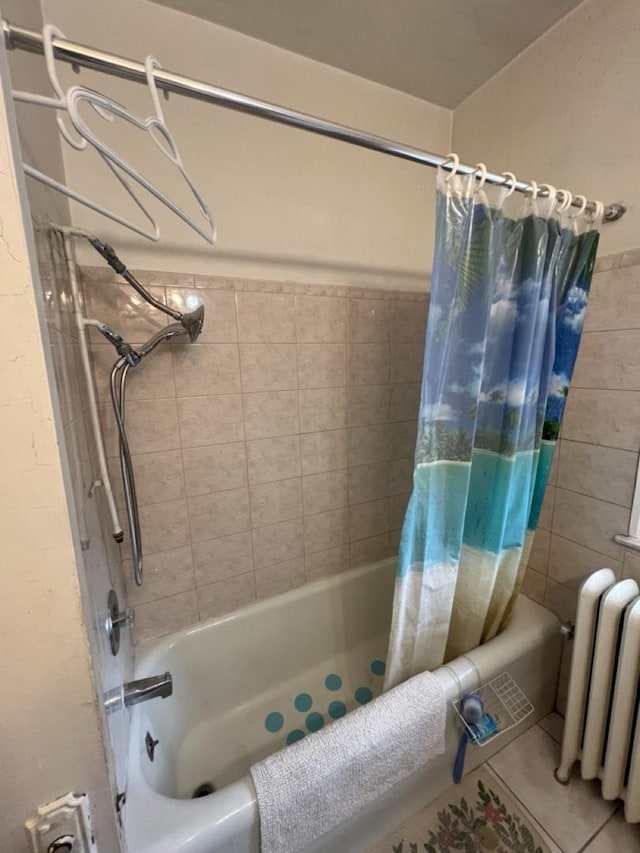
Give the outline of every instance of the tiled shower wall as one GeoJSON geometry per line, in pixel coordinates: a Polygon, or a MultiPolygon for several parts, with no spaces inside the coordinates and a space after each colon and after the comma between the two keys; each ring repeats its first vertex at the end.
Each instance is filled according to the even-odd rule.
{"type": "MultiPolygon", "coordinates": [[[[597,262],[579,355],[568,399],[553,471],[528,567],[524,589],[528,595],[553,610],[564,620],[574,621],[578,586],[587,575],[598,568],[609,567],[621,578],[634,577],[640,582],[640,554],[616,544],[612,537],[627,532],[640,443],[640,250],[601,258],[597,262]]],[[[564,709],[571,645],[567,644],[562,667],[559,689],[559,709],[564,709]]]]}
{"type": "MultiPolygon", "coordinates": [[[[197,344],[164,344],[130,374],[126,418],[139,498],[145,568],[144,586],[134,587],[126,546],[123,552],[130,604],[136,606],[136,633],[139,640],[172,631],[329,574],[394,554],[411,486],[427,309],[427,294],[215,278],[143,271],[136,274],[154,295],[182,311],[205,304],[205,326],[197,344]]],[[[83,269],[84,292],[89,316],[105,321],[131,344],[143,343],[166,319],[105,267],[83,269]]],[[[108,372],[117,355],[92,329],[94,366],[114,483],[119,483],[117,440],[108,397],[108,372]]]]}

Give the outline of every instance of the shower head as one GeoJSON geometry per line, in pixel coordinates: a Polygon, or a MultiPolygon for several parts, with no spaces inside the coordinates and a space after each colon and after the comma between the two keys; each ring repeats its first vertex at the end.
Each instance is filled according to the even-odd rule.
{"type": "Polygon", "coordinates": [[[189,336],[191,344],[195,342],[199,336],[202,330],[204,322],[205,309],[203,305],[197,306],[197,308],[190,312],[181,315],[180,322],[189,336]]]}

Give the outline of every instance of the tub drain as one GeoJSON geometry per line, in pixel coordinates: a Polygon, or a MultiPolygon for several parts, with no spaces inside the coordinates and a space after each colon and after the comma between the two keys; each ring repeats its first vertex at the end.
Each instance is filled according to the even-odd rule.
{"type": "Polygon", "coordinates": [[[216,789],[214,785],[210,783],[203,783],[196,788],[192,794],[192,798],[201,798],[214,793],[216,789]]]}

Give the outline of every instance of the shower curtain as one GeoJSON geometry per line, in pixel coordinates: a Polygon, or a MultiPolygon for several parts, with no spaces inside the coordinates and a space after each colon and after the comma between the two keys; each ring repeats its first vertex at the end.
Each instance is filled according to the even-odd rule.
{"type": "Polygon", "coordinates": [[[597,223],[585,215],[558,214],[554,199],[508,195],[506,188],[474,189],[475,179],[438,172],[436,241],[412,492],[401,536],[385,687],[390,687],[425,669],[432,669],[495,636],[506,623],[523,578],[540,511],[580,338],[598,241],[597,223]]]}

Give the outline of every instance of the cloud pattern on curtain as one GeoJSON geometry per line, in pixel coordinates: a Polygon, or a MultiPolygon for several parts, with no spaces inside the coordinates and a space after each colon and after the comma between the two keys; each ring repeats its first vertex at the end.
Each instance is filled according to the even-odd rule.
{"type": "Polygon", "coordinates": [[[504,193],[497,192],[497,205],[490,205],[484,192],[474,194],[467,180],[438,174],[436,242],[414,473],[414,486],[402,531],[386,683],[389,687],[417,672],[433,668],[495,636],[507,620],[520,587],[539,515],[580,339],[599,234],[583,216],[579,230],[575,221],[551,215],[551,202],[521,200],[516,218],[503,213],[504,193]]]}

